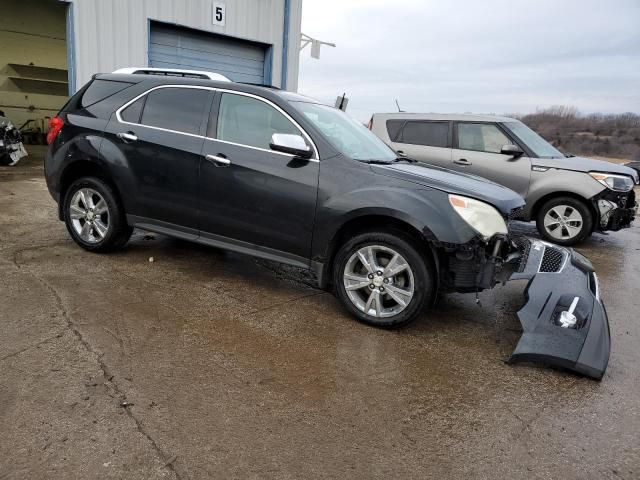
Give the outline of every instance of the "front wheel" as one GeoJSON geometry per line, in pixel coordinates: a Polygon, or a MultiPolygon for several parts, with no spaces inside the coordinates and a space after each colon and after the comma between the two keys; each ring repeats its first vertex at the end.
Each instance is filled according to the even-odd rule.
{"type": "Polygon", "coordinates": [[[592,232],[593,222],[593,218],[589,209],[585,203],[573,197],[557,197],[546,202],[539,211],[536,220],[537,228],[540,234],[547,240],[554,243],[565,246],[575,245],[583,240],[592,232]]]}
{"type": "Polygon", "coordinates": [[[334,283],[337,295],[349,312],[359,320],[370,325],[380,327],[397,327],[408,323],[416,318],[427,305],[432,303],[435,295],[434,269],[431,263],[410,240],[386,232],[372,232],[358,235],[345,243],[336,255],[334,266],[334,283]]]}

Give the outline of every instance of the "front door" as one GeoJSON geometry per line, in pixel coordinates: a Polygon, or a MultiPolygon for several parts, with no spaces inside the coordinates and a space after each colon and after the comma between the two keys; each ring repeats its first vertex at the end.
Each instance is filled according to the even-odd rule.
{"type": "Polygon", "coordinates": [[[162,87],[153,90],[137,99],[117,112],[108,124],[105,134],[112,142],[103,142],[103,148],[118,148],[123,159],[123,181],[131,181],[123,195],[129,203],[126,210],[136,224],[150,223],[195,234],[198,228],[197,197],[198,170],[204,137],[203,130],[213,95],[213,90],[189,87],[162,87]]]}
{"type": "Polygon", "coordinates": [[[200,204],[200,228],[202,237],[220,241],[233,241],[241,247],[256,249],[308,263],[314,222],[318,183],[319,165],[316,153],[312,159],[307,160],[271,150],[269,144],[274,133],[302,135],[302,131],[284,111],[267,101],[258,97],[239,93],[222,93],[216,99],[204,145],[199,184],[200,204]]]}
{"type": "Polygon", "coordinates": [[[455,126],[454,143],[450,165],[452,169],[481,176],[512,189],[525,198],[529,187],[531,169],[531,160],[526,156],[516,157],[501,154],[502,147],[508,144],[514,144],[513,140],[494,123],[457,122],[455,126]]]}

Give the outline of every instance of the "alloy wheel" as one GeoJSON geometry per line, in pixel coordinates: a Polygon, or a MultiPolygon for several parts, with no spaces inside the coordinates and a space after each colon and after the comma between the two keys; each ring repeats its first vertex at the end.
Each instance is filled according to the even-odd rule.
{"type": "Polygon", "coordinates": [[[92,188],[81,188],[72,197],[69,208],[69,217],[75,231],[83,241],[94,244],[102,241],[105,237],[109,230],[110,220],[109,209],[102,195],[92,188]]]}
{"type": "Polygon", "coordinates": [[[343,282],[348,298],[359,310],[368,315],[379,318],[385,318],[400,314],[410,303],[414,294],[414,277],[411,267],[404,257],[391,248],[379,245],[373,245],[360,248],[350,257],[345,266],[343,274],[343,282]]]}
{"type": "Polygon", "coordinates": [[[579,235],[583,227],[583,218],[580,212],[575,208],[569,205],[557,205],[548,210],[544,218],[544,227],[548,234],[552,237],[559,240],[569,240],[574,238],[579,235]]]}

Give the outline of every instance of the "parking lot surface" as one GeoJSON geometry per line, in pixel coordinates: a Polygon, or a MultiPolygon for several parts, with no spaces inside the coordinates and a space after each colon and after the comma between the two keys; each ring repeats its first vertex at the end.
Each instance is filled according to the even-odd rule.
{"type": "MultiPolygon", "coordinates": [[[[0,479],[47,478],[562,478],[567,479],[640,478],[640,226],[608,235],[595,235],[578,248],[596,265],[611,323],[612,353],[608,370],[601,383],[537,365],[505,365],[522,331],[515,313],[523,303],[521,282],[480,294],[481,304],[476,306],[473,295],[451,295],[404,330],[384,331],[361,325],[348,316],[332,295],[314,288],[309,277],[296,269],[138,231],[125,251],[100,256],[82,251],[71,240],[46,189],[38,154],[14,167],[0,169],[0,479]]],[[[519,225],[521,230],[534,236],[534,226],[519,225]]]]}

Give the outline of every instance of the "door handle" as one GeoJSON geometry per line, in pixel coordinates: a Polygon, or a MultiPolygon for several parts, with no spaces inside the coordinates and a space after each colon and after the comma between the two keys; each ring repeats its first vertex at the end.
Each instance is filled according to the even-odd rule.
{"type": "Polygon", "coordinates": [[[406,157],[406,154],[401,150],[397,150],[396,152],[399,157],[406,157]]]}
{"type": "Polygon", "coordinates": [[[219,155],[206,155],[205,158],[208,161],[212,163],[216,166],[222,167],[227,166],[231,164],[231,161],[222,154],[217,154],[219,155]]]}
{"type": "Polygon", "coordinates": [[[464,166],[467,166],[472,165],[472,161],[471,163],[469,160],[462,158],[461,159],[453,160],[453,163],[464,166]]]}
{"type": "Polygon", "coordinates": [[[117,135],[115,135],[125,143],[129,143],[134,142],[138,140],[138,138],[135,134],[127,132],[120,132],[122,133],[117,133],[117,135]]]}

